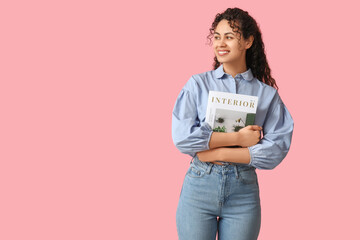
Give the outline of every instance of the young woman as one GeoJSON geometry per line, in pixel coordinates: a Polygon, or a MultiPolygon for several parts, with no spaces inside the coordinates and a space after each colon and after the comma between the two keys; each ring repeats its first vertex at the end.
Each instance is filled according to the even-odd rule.
{"type": "Polygon", "coordinates": [[[209,39],[213,38],[213,47],[215,54],[214,70],[194,75],[188,81],[178,95],[172,114],[172,135],[175,146],[182,152],[193,157],[184,179],[176,214],[177,231],[180,240],[215,240],[217,233],[220,240],[248,240],[257,239],[260,230],[261,212],[259,193],[259,185],[255,169],[273,169],[283,160],[289,150],[293,131],[293,121],[289,112],[278,94],[276,82],[271,76],[271,72],[265,55],[264,46],[260,30],[256,22],[247,12],[237,8],[229,8],[221,14],[217,14],[210,30],[209,39]],[[258,102],[256,114],[255,125],[247,126],[236,132],[214,132],[210,126],[205,120],[208,95],[210,90],[257,96],[258,102]]]}

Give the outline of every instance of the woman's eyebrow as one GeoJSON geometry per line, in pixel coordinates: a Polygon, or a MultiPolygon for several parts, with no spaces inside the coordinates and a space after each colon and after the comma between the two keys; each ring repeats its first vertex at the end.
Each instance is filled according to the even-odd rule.
{"type": "MultiPolygon", "coordinates": [[[[223,35],[225,35],[230,34],[235,35],[231,32],[228,32],[223,35]]],[[[214,32],[214,34],[216,34],[221,35],[217,32],[214,32]]]]}

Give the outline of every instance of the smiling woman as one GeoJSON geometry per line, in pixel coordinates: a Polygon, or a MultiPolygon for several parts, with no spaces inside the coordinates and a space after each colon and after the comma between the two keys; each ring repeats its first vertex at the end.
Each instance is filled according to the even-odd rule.
{"type": "Polygon", "coordinates": [[[246,72],[246,50],[250,48],[253,42],[253,36],[251,36],[247,39],[242,38],[240,32],[233,32],[232,28],[226,19],[222,19],[216,27],[213,46],[216,57],[218,61],[224,64],[224,71],[230,74],[234,77],[239,72],[246,72]],[[236,66],[236,69],[232,68],[232,66],[236,66]]]}
{"type": "Polygon", "coordinates": [[[193,157],[189,168],[185,176],[176,213],[176,224],[180,240],[214,240],[218,233],[218,239],[225,240],[256,240],[260,231],[261,211],[259,192],[259,186],[256,169],[273,169],[284,159],[290,148],[293,130],[293,120],[288,110],[278,94],[275,80],[271,77],[271,73],[266,57],[260,30],[256,22],[247,12],[237,8],[229,8],[222,13],[217,14],[210,30],[208,39],[213,40],[214,61],[213,70],[193,75],[185,85],[178,95],[172,114],[172,135],[175,146],[182,152],[193,157]],[[258,97],[255,125],[250,125],[242,128],[237,132],[215,132],[205,120],[209,91],[221,91],[254,96],[258,97]]]}
{"type": "MultiPolygon", "coordinates": [[[[211,43],[214,38],[213,46],[215,54],[213,68],[217,69],[223,62],[225,71],[229,64],[225,63],[230,59],[223,59],[219,53],[219,51],[226,49],[225,46],[228,47],[236,45],[235,43],[237,39],[238,50],[242,50],[244,53],[244,43],[246,46],[245,61],[241,61],[242,67],[245,62],[248,68],[251,68],[253,75],[259,80],[277,89],[278,89],[276,82],[271,76],[271,70],[268,64],[264,48],[265,48],[262,38],[262,35],[257,23],[246,11],[239,9],[239,11],[230,8],[221,14],[217,14],[210,30],[210,33],[207,37],[210,42],[211,43]],[[227,36],[223,43],[221,43],[221,37],[227,36]]],[[[241,59],[243,60],[243,55],[241,59]]]]}

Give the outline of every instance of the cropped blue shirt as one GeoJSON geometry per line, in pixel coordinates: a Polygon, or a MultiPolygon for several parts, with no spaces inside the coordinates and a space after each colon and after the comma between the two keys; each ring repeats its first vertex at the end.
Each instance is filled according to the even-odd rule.
{"type": "Polygon", "coordinates": [[[230,74],[224,72],[222,64],[217,69],[194,75],[192,75],[178,95],[172,114],[172,138],[175,145],[182,153],[187,154],[193,157],[199,152],[209,149],[209,142],[213,131],[210,125],[205,121],[209,90],[228,92],[249,95],[258,96],[258,103],[255,124],[263,127],[263,138],[254,146],[248,147],[251,157],[249,165],[259,169],[272,169],[278,165],[286,156],[290,147],[294,125],[293,120],[288,110],[281,99],[276,89],[260,81],[253,76],[251,69],[249,69],[245,72],[237,74],[234,79],[230,74]]]}

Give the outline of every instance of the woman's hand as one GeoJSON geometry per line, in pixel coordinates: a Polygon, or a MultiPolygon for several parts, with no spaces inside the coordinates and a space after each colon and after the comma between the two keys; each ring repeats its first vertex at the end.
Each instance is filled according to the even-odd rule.
{"type": "Polygon", "coordinates": [[[258,143],[260,140],[261,135],[260,132],[262,129],[263,128],[257,125],[250,125],[243,128],[237,132],[237,145],[243,147],[249,147],[254,145],[258,143]]]}

